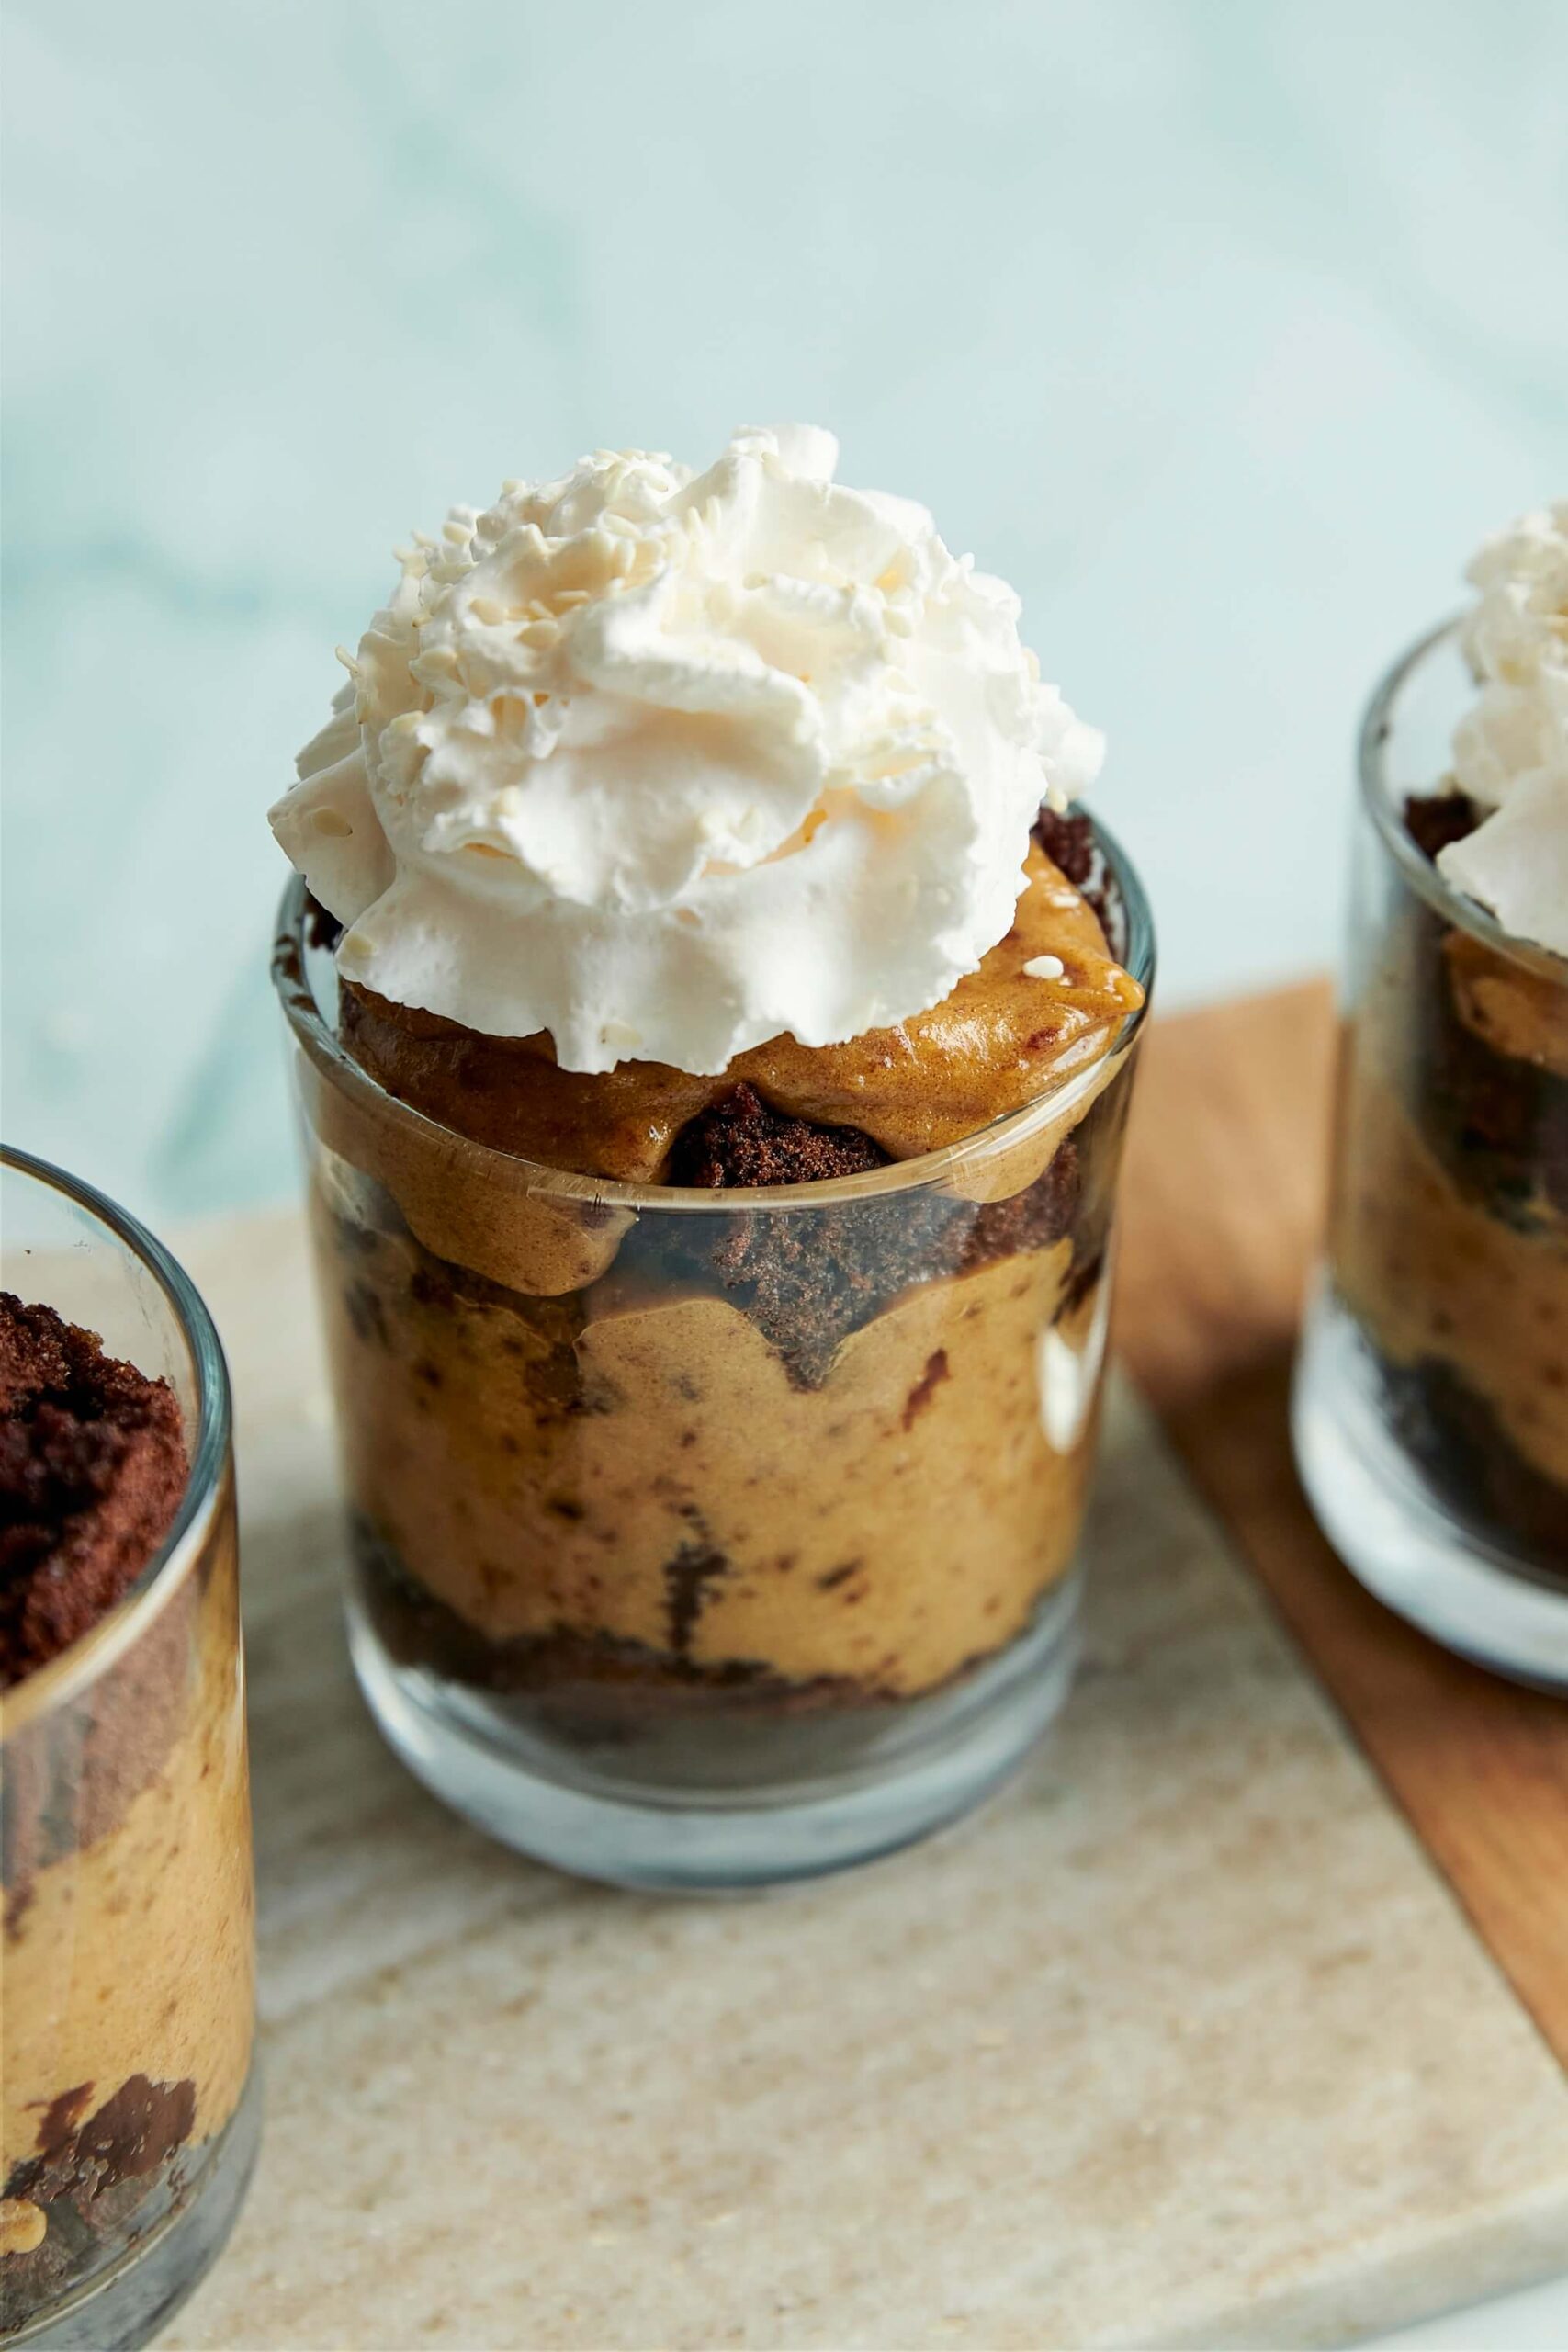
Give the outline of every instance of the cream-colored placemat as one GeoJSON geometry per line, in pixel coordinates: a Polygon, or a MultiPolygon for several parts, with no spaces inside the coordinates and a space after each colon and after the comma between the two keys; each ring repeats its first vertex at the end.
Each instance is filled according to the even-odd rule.
{"type": "Polygon", "coordinates": [[[863,1872],[764,1900],[688,1904],[599,1892],[511,1859],[434,1805],[383,1750],[354,1691],[337,1617],[332,1450],[298,1226],[277,1216],[187,1237],[186,1260],[223,1328],[236,1383],[260,1890],[266,2122],[259,2175],[228,2254],[164,2339],[167,2347],[1012,2347],[1337,2343],[1550,2271],[1568,2249],[1568,2086],[1183,1480],[1136,1396],[1114,1388],[1095,1523],[1089,1660],[1066,1716],[1018,1786],[967,1826],[863,1872]]]}

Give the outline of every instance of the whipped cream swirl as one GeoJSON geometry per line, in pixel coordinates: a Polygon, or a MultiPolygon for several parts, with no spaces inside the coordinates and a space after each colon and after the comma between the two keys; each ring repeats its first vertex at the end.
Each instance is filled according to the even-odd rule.
{"type": "Polygon", "coordinates": [[[640,1057],[703,1075],[784,1032],[808,1046],[837,1044],[938,1003],[1010,928],[1033,816],[1043,797],[1062,804],[1098,773],[1102,738],[1076,718],[1020,641],[1015,594],[949,552],[920,505],[836,485],[833,436],[799,426],[741,432],[702,476],[655,454],[595,452],[561,481],[509,484],[487,512],[455,509],[441,535],[400,553],[401,581],[363,637],[330,721],[299,757],[299,784],[271,812],[279,842],[344,931],[337,956],[344,975],[390,999],[501,1036],[548,1032],[562,1067],[593,1072],[640,1057]]]}
{"type": "Polygon", "coordinates": [[[1530,513],[1485,543],[1466,573],[1482,596],[1465,626],[1464,646],[1482,689],[1476,706],[1458,726],[1453,740],[1453,779],[1488,815],[1471,835],[1441,850],[1438,863],[1449,881],[1486,906],[1508,933],[1568,956],[1568,499],[1530,513]]]}

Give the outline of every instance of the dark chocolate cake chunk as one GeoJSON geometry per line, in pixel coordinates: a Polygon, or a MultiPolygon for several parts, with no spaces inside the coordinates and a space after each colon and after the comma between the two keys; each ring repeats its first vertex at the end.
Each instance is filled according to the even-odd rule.
{"type": "Polygon", "coordinates": [[[18,2328],[105,2259],[99,2246],[116,2241],[131,2223],[145,2227],[182,2194],[183,2152],[195,2120],[195,2085],[189,2078],[165,2084],[137,2074],[95,2108],[95,2086],[85,2082],[58,2096],[40,2120],[39,2154],[13,2166],[0,2195],[35,2207],[47,2217],[47,2232],[36,2247],[0,2261],[0,2330],[18,2328]]]}
{"type": "Polygon", "coordinates": [[[1469,1524],[1487,1534],[1503,1533],[1532,1559],[1552,1565],[1551,1582],[1568,1585],[1568,1489],[1532,1465],[1515,1448],[1492,1408],[1452,1365],[1436,1357],[1404,1367],[1383,1361],[1380,1368],[1395,1430],[1438,1494],[1469,1524]]]}
{"type": "Polygon", "coordinates": [[[1442,849],[1469,836],[1480,823],[1480,810],[1466,793],[1457,792],[1406,797],[1404,806],[1404,827],[1416,845],[1434,864],[1442,849]]]}
{"type": "Polygon", "coordinates": [[[1095,914],[1110,944],[1112,936],[1111,900],[1107,873],[1092,820],[1085,812],[1055,810],[1047,803],[1042,805],[1032,830],[1033,838],[1064,876],[1076,887],[1095,914]]]}
{"type": "Polygon", "coordinates": [[[677,1137],[671,1158],[669,1180],[672,1184],[701,1188],[759,1187],[824,1181],[865,1172],[888,1164],[889,1155],[860,1129],[820,1125],[772,1109],[749,1083],[741,1083],[688,1124],[677,1137]]]}
{"type": "Polygon", "coordinates": [[[188,1474],[178,1405],[168,1385],[106,1354],[94,1334],[65,1322],[46,1306],[26,1306],[11,1294],[0,1293],[0,1689],[11,1686],[74,1643],[119,1600],[151,1559],[175,1514],[188,1474]]]}
{"type": "MultiPolygon", "coordinates": [[[[1020,1250],[1049,1247],[1075,1226],[1083,1188],[1083,1145],[1094,1145],[1101,1108],[1097,1103],[1034,1182],[1010,1198],[982,1204],[918,1185],[868,1199],[767,1209],[706,1219],[699,1232],[652,1226],[628,1238],[624,1255],[632,1263],[648,1248],[663,1253],[667,1277],[672,1253],[682,1254],[688,1277],[715,1283],[752,1317],[780,1354],[797,1386],[820,1385],[842,1341],[914,1283],[967,1271],[1020,1250]]],[[[743,1085],[681,1132],[671,1168],[674,1181],[733,1191],[794,1182],[803,1185],[888,1165],[878,1145],[857,1130],[822,1126],[775,1112],[743,1085]]],[[[1102,1236],[1074,1235],[1078,1255],[1098,1256],[1102,1236]]]]}

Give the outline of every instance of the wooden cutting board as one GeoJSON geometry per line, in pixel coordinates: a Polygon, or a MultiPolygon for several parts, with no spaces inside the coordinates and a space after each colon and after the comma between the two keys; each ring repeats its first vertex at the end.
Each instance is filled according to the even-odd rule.
{"type": "Polygon", "coordinates": [[[1152,1023],[1138,1083],[1126,1170],[1118,1317],[1120,1349],[1202,1494],[1220,1517],[1552,2049],[1568,2064],[1568,1703],[1492,1677],[1429,1643],[1363,1591],[1319,1534],[1294,1475],[1286,1420],[1291,1358],[1303,1295],[1323,1227],[1336,1021],[1328,984],[1315,983],[1152,1023]]]}

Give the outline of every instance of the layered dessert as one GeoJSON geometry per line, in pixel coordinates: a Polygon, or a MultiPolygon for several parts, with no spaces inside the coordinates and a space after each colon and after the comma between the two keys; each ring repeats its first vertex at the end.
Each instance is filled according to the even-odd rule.
{"type": "Polygon", "coordinates": [[[1373,956],[1346,1056],[1340,1170],[1332,1239],[1336,1280],[1375,1353],[1392,1426],[1431,1488],[1475,1534],[1541,1577],[1568,1583],[1568,502],[1528,515],[1481,550],[1469,576],[1481,594],[1462,630],[1477,696],[1454,734],[1450,770],[1396,812],[1412,853],[1431,874],[1399,888],[1373,956]]]}
{"type": "Polygon", "coordinates": [[[1127,910],[1092,821],[1069,805],[1101,753],[1021,644],[1012,594],[949,554],[923,508],[838,485],[830,436],[793,428],[741,434],[703,476],[646,453],[598,453],[553,484],[510,483],[490,511],[456,510],[440,539],[415,543],[274,824],[311,895],[280,943],[279,973],[300,1043],[316,1240],[355,1536],[359,1607],[390,1658],[476,1694],[555,1758],[596,1753],[627,1773],[728,1785],[901,1722],[1019,1645],[1071,1567],[1093,1447],[1115,1177],[1142,985],[1122,966],[1127,910]]]}
{"type": "Polygon", "coordinates": [[[166,1381],[148,1378],[48,1308],[0,1293],[0,1823],[4,1892],[0,1947],[0,2333],[10,2334],[86,2287],[181,2208],[246,2081],[252,2030],[250,1843],[237,1657],[231,1520],[220,1510],[187,1571],[120,1637],[107,1623],[161,1548],[186,1493],[189,1471],[180,1408],[166,1381]]]}

